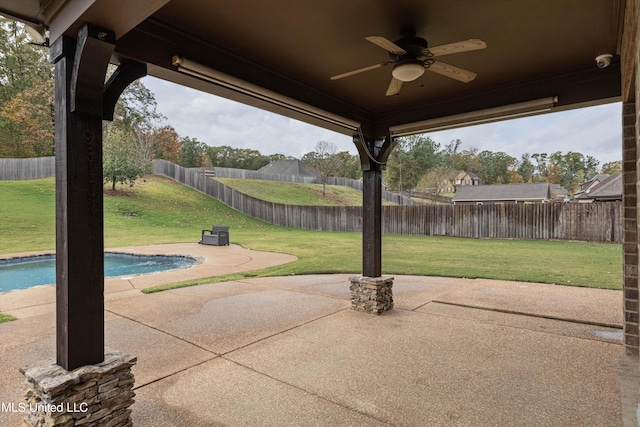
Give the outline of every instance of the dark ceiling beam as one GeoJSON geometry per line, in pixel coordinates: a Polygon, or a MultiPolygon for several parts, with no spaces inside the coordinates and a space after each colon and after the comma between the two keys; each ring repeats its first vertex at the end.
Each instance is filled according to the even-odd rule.
{"type": "Polygon", "coordinates": [[[467,96],[433,101],[411,108],[393,111],[375,116],[376,134],[385,135],[389,127],[404,124],[439,118],[525,102],[546,97],[558,96],[558,101],[552,112],[598,104],[599,100],[608,101],[620,98],[621,93],[620,84],[620,63],[613,63],[608,68],[600,69],[595,67],[577,72],[553,75],[533,81],[509,82],[488,91],[474,93],[467,96]]]}
{"type": "Polygon", "coordinates": [[[78,30],[86,22],[90,22],[94,25],[104,28],[111,28],[117,39],[130,31],[170,1],[171,0],[147,0],[143,1],[121,0],[68,0],[63,2],[59,1],[49,2],[44,11],[45,21],[42,23],[49,27],[52,41],[64,34],[74,38],[78,30]]]}
{"type": "Polygon", "coordinates": [[[223,48],[193,37],[155,20],[147,20],[120,40],[116,48],[116,53],[127,57],[146,62],[150,65],[148,69],[149,74],[200,89],[216,95],[285,115],[351,135],[351,131],[333,127],[310,118],[299,115],[254,99],[244,94],[211,84],[199,85],[191,78],[177,75],[177,68],[171,63],[173,55],[177,55],[271,91],[292,98],[321,110],[327,111],[362,124],[365,134],[372,121],[372,114],[291,78],[264,67],[223,48]],[[153,50],[147,47],[154,46],[153,50]]]}
{"type": "Polygon", "coordinates": [[[365,136],[378,138],[387,136],[391,126],[443,117],[539,99],[541,95],[558,97],[557,110],[567,109],[597,104],[601,100],[608,100],[620,98],[620,64],[616,62],[607,68],[600,69],[595,66],[585,70],[570,70],[561,74],[556,73],[531,81],[505,82],[490,90],[454,98],[428,100],[418,105],[381,114],[374,114],[352,105],[293,79],[275,72],[225,49],[176,30],[156,20],[147,20],[120,40],[116,48],[118,54],[149,63],[149,74],[192,87],[220,96],[340,132],[353,135],[353,131],[331,125],[267,103],[247,95],[189,77],[177,75],[176,67],[170,63],[173,56],[178,55],[250,83],[360,123],[365,136]]]}
{"type": "Polygon", "coordinates": [[[637,16],[638,10],[637,0],[626,0],[626,12],[624,15],[624,22],[620,52],[621,62],[622,84],[622,93],[623,101],[635,100],[635,94],[633,90],[635,75],[635,58],[637,46],[638,22],[637,16]]]}
{"type": "Polygon", "coordinates": [[[12,11],[4,7],[0,6],[0,15],[13,20],[21,22],[28,25],[34,26],[42,24],[42,20],[36,17],[26,15],[19,12],[12,11]]]}

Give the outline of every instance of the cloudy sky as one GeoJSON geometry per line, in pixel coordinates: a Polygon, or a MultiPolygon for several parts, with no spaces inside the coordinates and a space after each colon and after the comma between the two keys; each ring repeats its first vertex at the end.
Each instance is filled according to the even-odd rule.
{"type": "MultiPolygon", "coordinates": [[[[280,153],[300,158],[306,153],[312,150],[318,141],[334,142],[339,151],[348,151],[353,154],[357,153],[350,137],[268,112],[151,77],[145,77],[142,82],[155,94],[159,111],[166,116],[170,125],[174,127],[180,136],[189,136],[212,146],[227,145],[236,148],[248,148],[255,149],[266,155],[280,153]]],[[[518,158],[524,153],[546,153],[574,151],[593,156],[600,161],[600,164],[621,159],[621,103],[600,106],[506,121],[426,134],[442,146],[457,138],[462,141],[461,149],[477,148],[481,150],[501,151],[518,158]]]]}

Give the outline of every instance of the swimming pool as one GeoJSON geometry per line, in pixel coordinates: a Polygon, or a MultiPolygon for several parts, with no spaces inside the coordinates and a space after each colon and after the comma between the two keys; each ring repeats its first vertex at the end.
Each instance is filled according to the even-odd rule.
{"type": "MultiPolygon", "coordinates": [[[[30,256],[29,257],[0,260],[0,292],[5,292],[10,290],[23,289],[38,285],[51,284],[56,282],[55,261],[55,255],[30,256]]],[[[195,263],[195,259],[182,256],[139,255],[118,253],[105,253],[105,277],[142,274],[188,267],[195,263]]]]}

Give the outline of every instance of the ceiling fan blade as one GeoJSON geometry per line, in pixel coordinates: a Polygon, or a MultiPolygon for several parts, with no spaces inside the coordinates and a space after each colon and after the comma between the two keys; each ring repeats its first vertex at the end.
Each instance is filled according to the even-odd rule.
{"type": "Polygon", "coordinates": [[[428,70],[465,83],[469,82],[475,79],[477,74],[471,71],[467,70],[448,64],[444,63],[440,61],[436,61],[427,68],[428,70]]]}
{"type": "Polygon", "coordinates": [[[370,36],[364,38],[374,44],[388,51],[389,52],[394,53],[400,55],[405,55],[407,52],[403,49],[387,39],[383,37],[377,36],[370,36]]]}
{"type": "Polygon", "coordinates": [[[426,56],[429,56],[429,52],[433,57],[476,50],[483,49],[487,47],[486,43],[482,40],[478,39],[470,39],[453,43],[432,47],[423,49],[420,53],[426,56]]]}
{"type": "Polygon", "coordinates": [[[336,80],[364,72],[378,68],[382,67],[390,63],[391,62],[386,62],[378,64],[377,64],[366,67],[365,67],[348,72],[333,76],[329,79],[333,80],[336,80]]]}
{"type": "Polygon", "coordinates": [[[402,86],[403,82],[393,77],[392,78],[392,79],[386,93],[386,96],[391,96],[399,94],[400,91],[402,86]]]}

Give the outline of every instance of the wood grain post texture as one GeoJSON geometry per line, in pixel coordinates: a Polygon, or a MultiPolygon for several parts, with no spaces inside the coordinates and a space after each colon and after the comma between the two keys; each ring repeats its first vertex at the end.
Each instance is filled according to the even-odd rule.
{"type": "Polygon", "coordinates": [[[114,47],[115,35],[85,25],[80,32],[77,41],[64,36],[53,43],[51,50],[51,60],[55,65],[55,99],[56,199],[56,280],[57,364],[68,370],[72,370],[81,366],[103,362],[104,353],[104,260],[102,173],[102,113],[104,80],[109,59],[114,47]],[[103,37],[109,37],[113,41],[98,39],[98,32],[103,37]]]}
{"type": "Polygon", "coordinates": [[[390,136],[383,139],[361,137],[355,136],[354,142],[358,150],[363,173],[363,206],[362,210],[363,256],[363,275],[352,278],[350,287],[352,306],[354,310],[361,311],[371,314],[380,314],[393,308],[392,286],[393,282],[393,277],[382,278],[382,182],[381,175],[387,160],[395,144],[390,136]]]}
{"type": "Polygon", "coordinates": [[[77,41],[64,35],[51,45],[50,59],[55,66],[55,126],[56,172],[56,360],[45,361],[22,369],[26,382],[25,397],[27,410],[23,421],[25,426],[103,426],[116,427],[131,426],[130,409],[134,395],[132,390],[134,379],[130,369],[136,363],[136,358],[113,351],[105,355],[104,340],[104,249],[103,226],[102,133],[103,104],[106,72],[115,44],[115,36],[113,32],[85,24],[79,31],[77,41]]]}
{"type": "Polygon", "coordinates": [[[382,247],[381,243],[382,229],[382,182],[381,175],[386,166],[386,162],[394,146],[391,136],[381,139],[354,136],[353,140],[358,150],[363,174],[363,219],[363,277],[381,277],[382,247]]]}

